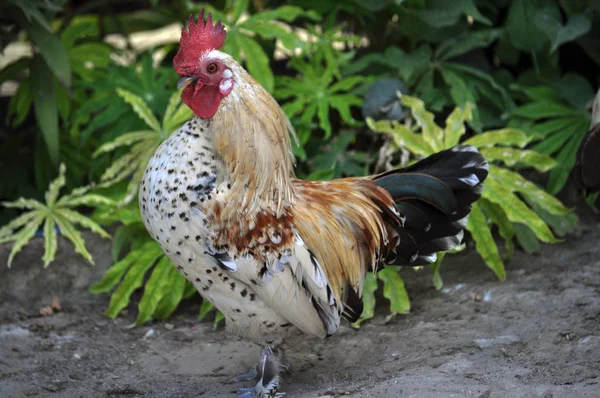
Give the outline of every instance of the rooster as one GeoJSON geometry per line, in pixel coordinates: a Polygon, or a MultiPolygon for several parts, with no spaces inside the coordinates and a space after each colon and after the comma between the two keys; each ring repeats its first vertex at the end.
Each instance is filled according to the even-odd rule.
{"type": "Polygon", "coordinates": [[[147,166],[140,188],[139,202],[145,227],[178,269],[224,316],[228,330],[264,346],[257,369],[235,380],[258,378],[256,386],[241,391],[242,396],[259,397],[276,396],[281,372],[290,368],[278,346],[289,332],[296,328],[310,335],[324,338],[336,332],[342,319],[357,320],[362,311],[362,286],[367,272],[375,272],[383,265],[419,266],[435,261],[437,252],[452,249],[461,243],[471,204],[480,197],[488,170],[487,161],[472,146],[458,146],[433,155],[409,167],[374,176],[323,181],[304,181],[295,178],[291,142],[294,132],[289,121],[272,96],[262,87],[229,55],[220,51],[227,35],[220,21],[214,24],[209,13],[206,22],[202,11],[196,24],[192,15],[182,31],[179,50],[173,61],[175,70],[181,77],[178,84],[183,101],[196,115],[161,144],[147,166]]]}

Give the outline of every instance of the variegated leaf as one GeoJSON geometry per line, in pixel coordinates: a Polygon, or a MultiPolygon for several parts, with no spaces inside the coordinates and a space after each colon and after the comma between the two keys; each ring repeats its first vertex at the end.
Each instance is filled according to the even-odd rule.
{"type": "Polygon", "coordinates": [[[67,207],[88,206],[111,205],[115,205],[115,202],[111,199],[101,195],[95,194],[88,194],[81,196],[77,197],[73,197],[69,195],[59,199],[56,205],[58,207],[67,207]]]}
{"type": "Polygon", "coordinates": [[[424,102],[418,98],[402,95],[400,97],[402,104],[410,108],[413,117],[421,128],[421,133],[424,139],[433,150],[434,153],[444,149],[443,140],[444,131],[435,123],[433,113],[426,111],[424,102]]]}
{"type": "Polygon", "coordinates": [[[144,100],[140,97],[126,90],[117,87],[117,94],[122,97],[127,103],[131,105],[134,111],[146,124],[149,127],[155,132],[159,135],[161,132],[161,127],[159,122],[152,112],[144,100]]]}
{"type": "Polygon", "coordinates": [[[54,261],[57,249],[58,244],[57,237],[57,232],[55,228],[55,224],[54,220],[50,217],[46,217],[43,231],[44,233],[44,254],[42,258],[44,262],[44,268],[48,267],[51,262],[54,261]]]}
{"type": "Polygon", "coordinates": [[[505,212],[509,220],[514,223],[522,223],[528,226],[536,235],[540,240],[549,243],[556,243],[561,241],[556,239],[545,222],[519,198],[514,194],[510,187],[498,180],[491,174],[486,181],[486,186],[482,196],[492,202],[500,205],[505,212]]]}
{"type": "Polygon", "coordinates": [[[478,252],[488,267],[495,272],[499,279],[504,280],[506,276],[504,265],[493,237],[490,229],[488,225],[484,214],[479,206],[478,202],[475,202],[472,207],[468,222],[466,229],[470,232],[472,237],[475,242],[476,248],[478,252]]]}
{"type": "Polygon", "coordinates": [[[15,201],[9,202],[2,202],[2,206],[7,208],[30,209],[35,210],[39,209],[43,209],[45,206],[41,203],[33,199],[27,199],[21,197],[15,201]]]}
{"type": "Polygon", "coordinates": [[[465,133],[466,130],[464,122],[472,120],[472,105],[468,102],[464,108],[456,107],[447,118],[444,134],[444,144],[445,148],[449,148],[458,144],[461,138],[465,133]]]}
{"type": "Polygon", "coordinates": [[[42,211],[36,211],[36,216],[29,221],[19,232],[14,235],[14,243],[11,249],[8,260],[7,264],[9,268],[16,254],[18,254],[23,247],[31,240],[39,228],[44,219],[45,215],[42,211]]]}
{"type": "Polygon", "coordinates": [[[83,227],[88,229],[104,238],[110,239],[110,235],[98,224],[94,221],[89,218],[84,216],[77,212],[66,208],[56,209],[56,212],[67,220],[72,223],[81,225],[83,227]]]}
{"type": "Polygon", "coordinates": [[[546,172],[553,168],[557,163],[552,158],[547,155],[542,154],[535,151],[511,148],[499,147],[492,147],[490,148],[481,148],[480,153],[489,161],[501,161],[508,166],[513,166],[519,162],[532,167],[541,172],[546,172]]]}
{"type": "Polygon", "coordinates": [[[157,136],[156,132],[149,130],[144,130],[140,131],[132,132],[121,135],[114,140],[109,142],[102,145],[94,152],[93,157],[95,157],[103,153],[109,152],[113,150],[122,146],[128,146],[140,141],[144,141],[149,139],[153,139],[157,136]]]}
{"type": "Polygon", "coordinates": [[[489,148],[497,145],[510,146],[516,146],[523,148],[531,141],[532,137],[527,136],[524,132],[518,129],[508,128],[497,130],[491,130],[474,136],[466,140],[463,144],[472,145],[478,148],[489,148]]]}
{"type": "Polygon", "coordinates": [[[59,174],[57,178],[50,183],[48,190],[45,194],[46,205],[50,208],[52,208],[59,194],[60,190],[66,183],[65,174],[66,168],[64,164],[61,164],[59,168],[59,174]]]}
{"type": "Polygon", "coordinates": [[[58,214],[54,214],[53,218],[56,223],[61,231],[63,236],[70,240],[74,246],[76,252],[80,254],[89,262],[93,265],[94,261],[91,255],[85,246],[85,242],[81,234],[67,219],[62,216],[58,214]]]}
{"type": "Polygon", "coordinates": [[[38,211],[31,211],[22,214],[11,221],[0,229],[0,243],[3,243],[14,240],[13,230],[14,231],[24,226],[37,216],[38,211]]]}
{"type": "Polygon", "coordinates": [[[375,121],[371,118],[367,118],[367,124],[372,131],[377,132],[390,134],[395,144],[398,148],[405,148],[416,155],[424,157],[433,154],[433,148],[425,140],[422,136],[413,132],[406,126],[395,121],[375,121]]]}
{"type": "Polygon", "coordinates": [[[490,167],[490,173],[503,185],[526,196],[531,200],[534,201],[545,210],[552,214],[559,215],[565,215],[573,212],[567,208],[554,196],[542,189],[532,182],[523,177],[519,174],[513,171],[492,165],[490,167]]]}

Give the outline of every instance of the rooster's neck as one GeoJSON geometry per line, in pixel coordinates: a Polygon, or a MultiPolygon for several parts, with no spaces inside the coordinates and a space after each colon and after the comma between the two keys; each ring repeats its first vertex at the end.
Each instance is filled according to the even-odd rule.
{"type": "Polygon", "coordinates": [[[228,96],[223,99],[217,112],[213,118],[211,125],[214,148],[226,167],[229,179],[232,184],[231,197],[237,213],[252,213],[258,211],[269,210],[280,216],[293,200],[292,178],[294,178],[293,165],[294,161],[291,149],[289,121],[272,96],[261,86],[238,64],[233,69],[235,79],[234,88],[228,96]]]}

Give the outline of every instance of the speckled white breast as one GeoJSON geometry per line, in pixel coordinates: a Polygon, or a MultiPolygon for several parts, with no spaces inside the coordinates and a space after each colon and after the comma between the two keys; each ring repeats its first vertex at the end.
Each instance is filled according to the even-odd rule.
{"type": "MultiPolygon", "coordinates": [[[[288,330],[289,323],[268,307],[254,292],[251,286],[236,280],[234,273],[230,272],[215,259],[212,238],[216,232],[201,208],[209,202],[221,200],[230,185],[227,175],[223,175],[225,168],[212,146],[210,121],[196,118],[185,124],[159,147],[149,163],[140,186],[139,203],[144,223],[152,238],[156,240],[173,263],[198,290],[201,295],[213,303],[224,315],[229,330],[260,344],[269,343],[281,337],[281,333],[288,330]]],[[[239,259],[238,267],[243,266],[243,259],[239,259]]]]}

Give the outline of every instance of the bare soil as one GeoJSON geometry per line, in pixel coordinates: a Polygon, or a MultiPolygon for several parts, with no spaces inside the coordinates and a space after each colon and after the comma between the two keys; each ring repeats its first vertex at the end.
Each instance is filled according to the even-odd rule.
{"type": "MultiPolygon", "coordinates": [[[[288,341],[286,353],[295,371],[285,377],[283,388],[290,397],[600,397],[600,226],[598,217],[586,217],[586,224],[563,244],[543,247],[541,255],[518,253],[508,265],[507,281],[500,283],[473,252],[448,258],[443,267],[444,290],[435,291],[428,271],[402,270],[412,301],[412,313],[386,320],[387,303],[380,299],[377,316],[357,331],[345,324],[335,336],[323,341],[300,335],[288,341]]],[[[102,316],[110,297],[88,293],[89,284],[98,281],[110,264],[110,242],[86,235],[97,263],[93,268],[72,251],[71,244],[61,239],[57,261],[44,271],[40,259],[44,245],[39,237],[17,257],[11,270],[0,266],[0,397],[228,397],[239,385],[225,383],[234,375],[251,369],[261,348],[227,335],[222,329],[214,330],[210,322],[197,322],[198,300],[187,300],[170,320],[130,329],[136,314],[136,299],[125,315],[113,320],[102,316]],[[53,295],[59,298],[62,309],[50,316],[40,316],[40,309],[51,304],[53,295]]],[[[0,264],[6,264],[9,246],[0,246],[0,264]]]]}

